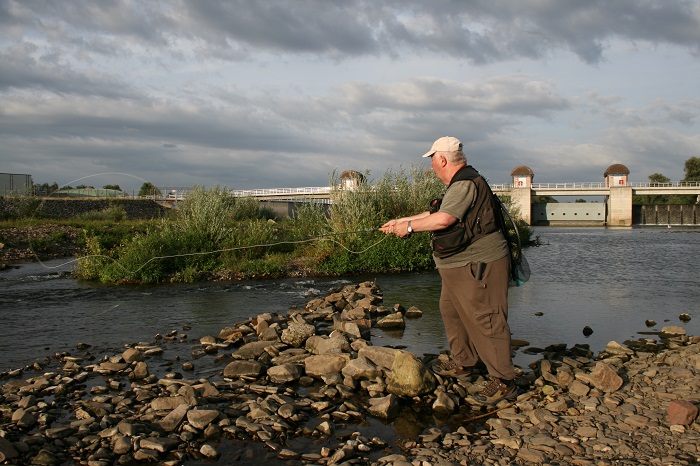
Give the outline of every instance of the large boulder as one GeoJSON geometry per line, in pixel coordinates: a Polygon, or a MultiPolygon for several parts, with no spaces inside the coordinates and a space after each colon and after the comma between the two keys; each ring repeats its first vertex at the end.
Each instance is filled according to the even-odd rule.
{"type": "Polygon", "coordinates": [[[398,396],[415,397],[427,393],[433,392],[436,385],[436,381],[433,375],[417,357],[411,353],[406,351],[400,351],[396,354],[387,383],[387,391],[398,396]]]}

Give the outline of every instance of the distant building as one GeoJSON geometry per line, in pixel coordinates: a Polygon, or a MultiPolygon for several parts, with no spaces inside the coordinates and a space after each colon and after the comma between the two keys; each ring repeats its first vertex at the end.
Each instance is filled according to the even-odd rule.
{"type": "Polygon", "coordinates": [[[366,181],[365,176],[361,173],[357,171],[353,170],[344,170],[340,175],[340,189],[349,190],[353,190],[366,181]]]}
{"type": "Polygon", "coordinates": [[[628,185],[628,179],[630,171],[626,166],[618,163],[612,165],[606,170],[604,174],[605,182],[605,187],[623,187],[628,185]]]}
{"type": "Polygon", "coordinates": [[[525,166],[519,166],[515,167],[511,173],[513,180],[513,187],[531,187],[534,176],[534,172],[529,167],[525,166]]]}
{"type": "Polygon", "coordinates": [[[27,174],[20,174],[0,173],[0,195],[26,195],[32,193],[33,184],[31,175],[27,174]]]}

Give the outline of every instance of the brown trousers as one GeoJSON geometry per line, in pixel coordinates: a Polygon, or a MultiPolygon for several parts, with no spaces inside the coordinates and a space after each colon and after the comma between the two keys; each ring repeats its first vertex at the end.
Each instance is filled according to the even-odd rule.
{"type": "Polygon", "coordinates": [[[480,281],[474,277],[476,265],[470,263],[463,267],[438,269],[442,279],[442,288],[440,302],[440,308],[447,338],[453,358],[457,363],[467,367],[475,365],[479,359],[486,365],[489,375],[506,380],[515,379],[515,374],[511,356],[511,333],[507,322],[508,312],[508,285],[510,269],[510,261],[508,255],[487,264],[480,281]]]}

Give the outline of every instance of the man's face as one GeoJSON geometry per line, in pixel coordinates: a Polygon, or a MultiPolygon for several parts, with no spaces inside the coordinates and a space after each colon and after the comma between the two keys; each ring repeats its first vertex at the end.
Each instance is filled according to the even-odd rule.
{"type": "Polygon", "coordinates": [[[445,156],[438,153],[436,153],[431,156],[431,167],[434,171],[438,178],[445,182],[444,178],[443,180],[446,165],[447,165],[445,156]]]}

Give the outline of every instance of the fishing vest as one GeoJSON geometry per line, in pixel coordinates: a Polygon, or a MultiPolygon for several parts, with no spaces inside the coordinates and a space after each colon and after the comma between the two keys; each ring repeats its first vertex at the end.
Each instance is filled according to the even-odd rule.
{"type": "MultiPolygon", "coordinates": [[[[435,256],[439,258],[446,258],[463,251],[471,244],[481,238],[500,229],[496,215],[498,207],[495,202],[494,195],[485,179],[472,166],[468,165],[459,170],[451,180],[445,192],[456,182],[466,180],[474,182],[476,189],[476,196],[473,202],[467,210],[464,218],[460,219],[454,224],[444,229],[431,232],[431,245],[435,256]]],[[[442,197],[431,201],[430,208],[430,214],[439,211],[444,195],[442,197]]]]}

